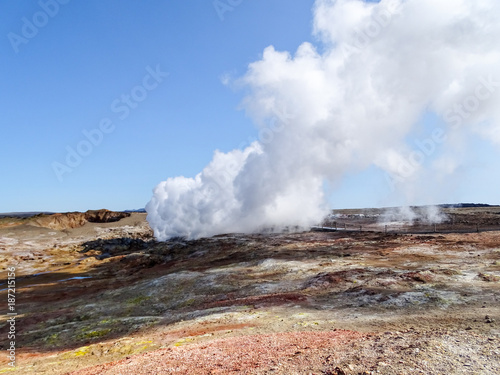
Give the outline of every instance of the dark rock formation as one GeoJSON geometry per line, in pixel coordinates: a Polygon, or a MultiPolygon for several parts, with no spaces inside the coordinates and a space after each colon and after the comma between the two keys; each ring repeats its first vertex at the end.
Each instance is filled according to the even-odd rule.
{"type": "Polygon", "coordinates": [[[117,212],[111,211],[104,209],[99,210],[88,210],[85,214],[85,219],[90,222],[104,223],[111,222],[115,222],[121,220],[122,218],[129,217],[131,213],[125,212],[117,212]]]}

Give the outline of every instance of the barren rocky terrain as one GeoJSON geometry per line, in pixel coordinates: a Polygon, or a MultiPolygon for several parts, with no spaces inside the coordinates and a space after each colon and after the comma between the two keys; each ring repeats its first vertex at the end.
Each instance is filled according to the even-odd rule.
{"type": "Polygon", "coordinates": [[[229,234],[191,241],[179,239],[156,243],[143,213],[131,213],[119,218],[102,212],[95,221],[79,216],[66,219],[79,225],[65,225],[65,217],[39,217],[35,219],[1,218],[0,223],[0,265],[2,272],[0,297],[5,311],[7,304],[7,267],[16,267],[16,368],[8,366],[7,316],[3,315],[0,327],[2,350],[0,373],[27,374],[339,374],[500,374],[500,231],[494,231],[499,216],[495,209],[452,209],[442,233],[411,233],[420,223],[386,232],[375,212],[338,212],[332,219],[340,229],[364,226],[366,230],[310,231],[274,234],[229,234]],[[474,231],[477,222],[486,227],[489,231],[474,231]]]}

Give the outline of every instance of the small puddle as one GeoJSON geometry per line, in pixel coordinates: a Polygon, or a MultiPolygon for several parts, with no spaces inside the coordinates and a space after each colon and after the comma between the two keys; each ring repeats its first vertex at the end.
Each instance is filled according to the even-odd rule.
{"type": "Polygon", "coordinates": [[[75,276],[77,277],[73,277],[57,281],[55,282],[62,282],[72,280],[79,280],[93,278],[90,276],[75,276]]]}
{"type": "Polygon", "coordinates": [[[54,273],[54,271],[46,271],[44,272],[37,273],[35,274],[29,275],[26,277],[35,277],[41,275],[50,273],[54,273]]]}

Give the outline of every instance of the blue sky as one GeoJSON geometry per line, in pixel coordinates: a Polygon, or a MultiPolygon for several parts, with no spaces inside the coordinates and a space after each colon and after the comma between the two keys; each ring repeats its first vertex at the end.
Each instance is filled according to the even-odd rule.
{"type": "MultiPolygon", "coordinates": [[[[151,191],[156,184],[170,176],[194,176],[209,162],[215,149],[229,151],[257,133],[251,122],[238,107],[244,93],[229,88],[220,82],[224,74],[239,76],[245,73],[248,64],[260,57],[264,48],[272,43],[276,48],[294,50],[303,41],[310,39],[312,0],[298,2],[292,6],[286,0],[264,1],[243,1],[231,11],[224,12],[221,20],[211,1],[92,1],[72,1],[60,6],[58,12],[26,43],[15,44],[18,49],[16,53],[8,36],[11,32],[22,37],[23,17],[31,21],[37,12],[44,11],[37,2],[0,2],[0,53],[1,57],[0,96],[2,140],[0,174],[2,178],[0,212],[35,210],[65,211],[96,208],[125,209],[143,207],[151,197],[151,191]],[[110,118],[116,127],[70,172],[63,173],[61,183],[52,169],[53,161],[64,163],[68,146],[75,149],[80,141],[85,140],[82,131],[96,129],[103,118],[110,118]],[[111,109],[111,103],[142,83],[148,66],[169,73],[166,78],[122,120],[111,109]]],[[[44,18],[38,14],[36,21],[43,24],[44,18]]]]}
{"type": "MultiPolygon", "coordinates": [[[[0,172],[1,188],[0,212],[27,211],[66,211],[105,208],[117,210],[141,208],[149,201],[153,187],[170,176],[193,177],[207,165],[216,149],[227,152],[255,137],[258,131],[239,106],[246,92],[223,85],[222,76],[241,77],[247,70],[249,63],[261,59],[264,48],[272,44],[277,50],[295,51],[304,41],[317,42],[311,35],[313,0],[292,2],[284,0],[244,0],[219,16],[212,1],[203,0],[181,1],[67,1],[43,0],[39,2],[0,2],[0,106],[2,139],[0,172]],[[86,155],[65,170],[60,167],[83,140],[86,155]],[[107,133],[101,130],[94,146],[83,132],[95,134],[102,121],[108,121],[107,133]],[[123,95],[131,97],[127,103],[123,95]]],[[[361,171],[354,171],[332,188],[331,205],[341,208],[396,205],[402,202],[389,191],[383,172],[374,167],[361,171]]],[[[477,142],[471,163],[470,183],[461,184],[459,189],[445,196],[448,202],[469,201],[495,203],[497,178],[487,180],[487,188],[480,182],[498,170],[490,161],[498,156],[498,150],[477,142]]],[[[430,200],[411,203],[438,203],[430,200]]]]}

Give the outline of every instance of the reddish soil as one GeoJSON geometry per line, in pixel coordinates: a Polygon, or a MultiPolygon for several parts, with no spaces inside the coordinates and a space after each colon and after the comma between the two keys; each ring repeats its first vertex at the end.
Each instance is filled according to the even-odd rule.
{"type": "MultiPolygon", "coordinates": [[[[13,264],[16,268],[16,367],[12,369],[6,357],[0,357],[0,373],[27,374],[230,374],[496,374],[500,373],[500,232],[401,235],[370,232],[309,232],[278,234],[230,234],[192,241],[178,239],[163,243],[154,242],[143,214],[133,214],[117,222],[107,223],[87,222],[83,227],[59,231],[22,224],[0,228],[0,266],[5,270],[13,264]]],[[[6,337],[9,326],[5,317],[0,322],[0,337],[6,337]]],[[[8,291],[2,290],[0,296],[6,300],[8,291]]],[[[0,344],[4,351],[8,348],[4,339],[0,344]]]]}

